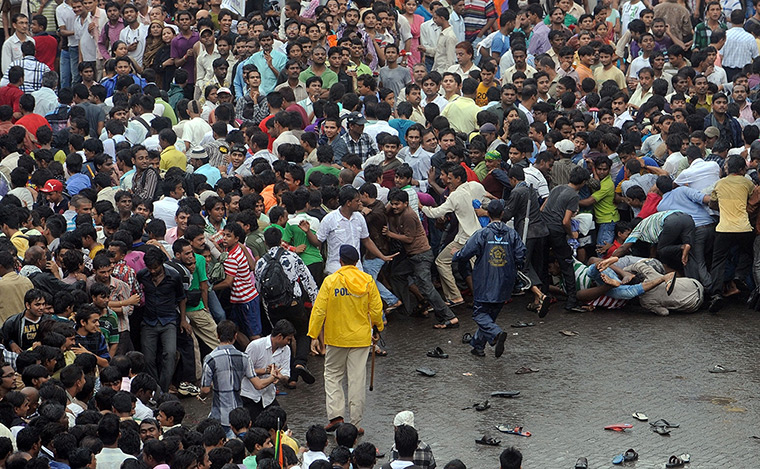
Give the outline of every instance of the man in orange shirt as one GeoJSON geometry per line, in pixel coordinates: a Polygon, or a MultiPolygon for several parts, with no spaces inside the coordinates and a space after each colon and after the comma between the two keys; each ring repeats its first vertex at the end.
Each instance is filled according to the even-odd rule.
{"type": "Polygon", "coordinates": [[[579,62],[576,68],[579,78],[579,84],[582,83],[585,78],[593,78],[593,73],[590,67],[593,63],[594,57],[594,51],[592,47],[587,45],[588,46],[582,46],[578,51],[579,62]]]}

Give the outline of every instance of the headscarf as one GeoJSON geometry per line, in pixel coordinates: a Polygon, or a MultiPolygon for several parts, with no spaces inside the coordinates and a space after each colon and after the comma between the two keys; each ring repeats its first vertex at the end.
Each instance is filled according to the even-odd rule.
{"type": "Polygon", "coordinates": [[[143,64],[145,69],[154,66],[153,62],[157,53],[164,45],[162,37],[162,34],[157,37],[150,36],[150,27],[154,24],[160,24],[162,33],[165,26],[164,22],[156,20],[152,20],[148,28],[148,35],[146,40],[146,44],[143,56],[143,64]]]}

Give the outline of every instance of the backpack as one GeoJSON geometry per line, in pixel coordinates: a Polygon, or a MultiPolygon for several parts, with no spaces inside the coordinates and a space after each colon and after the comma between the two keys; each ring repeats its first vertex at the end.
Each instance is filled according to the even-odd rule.
{"type": "Polygon", "coordinates": [[[268,252],[263,258],[266,264],[259,280],[261,285],[259,292],[267,304],[270,309],[285,306],[290,306],[294,298],[293,286],[279,261],[284,252],[284,248],[278,248],[277,255],[273,258],[268,252]]]}
{"type": "Polygon", "coordinates": [[[188,269],[176,259],[168,260],[168,265],[175,269],[180,275],[182,279],[182,283],[186,294],[186,307],[197,307],[200,303],[202,296],[201,291],[198,289],[190,291],[190,286],[192,282],[192,275],[188,269]]]}
{"type": "Polygon", "coordinates": [[[224,263],[227,258],[227,252],[224,252],[209,269],[207,274],[208,282],[213,285],[222,282],[226,277],[226,273],[224,267],[224,263]]]}

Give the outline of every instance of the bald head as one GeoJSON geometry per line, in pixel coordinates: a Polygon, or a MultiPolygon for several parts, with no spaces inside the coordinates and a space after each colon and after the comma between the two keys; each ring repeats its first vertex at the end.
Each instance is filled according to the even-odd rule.
{"type": "Polygon", "coordinates": [[[24,265],[29,265],[36,266],[42,269],[45,267],[46,261],[45,251],[42,247],[36,246],[31,246],[26,252],[24,258],[24,265]]]}

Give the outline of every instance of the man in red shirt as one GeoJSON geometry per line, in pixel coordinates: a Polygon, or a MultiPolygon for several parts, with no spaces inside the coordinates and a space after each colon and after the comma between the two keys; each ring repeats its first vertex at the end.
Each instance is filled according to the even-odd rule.
{"type": "Polygon", "coordinates": [[[47,18],[43,15],[35,15],[32,19],[31,29],[36,47],[35,57],[41,62],[48,66],[51,70],[55,70],[55,61],[58,49],[58,42],[56,38],[46,32],[48,23],[47,18]]]}
{"type": "Polygon", "coordinates": [[[24,75],[24,71],[22,67],[18,66],[12,66],[9,70],[8,75],[9,85],[0,88],[0,105],[8,105],[12,107],[14,112],[13,119],[16,120],[23,116],[22,115],[19,101],[21,96],[24,94],[20,87],[23,83],[24,75]]]}
{"type": "Polygon", "coordinates": [[[35,98],[30,94],[23,94],[19,99],[19,104],[22,115],[22,117],[16,121],[16,125],[20,125],[26,128],[31,133],[34,135],[40,127],[45,126],[50,127],[50,125],[45,117],[42,116],[33,112],[35,107],[35,98]]]}
{"type": "Polygon", "coordinates": [[[238,342],[242,345],[247,345],[249,341],[261,337],[262,327],[258,294],[252,274],[252,269],[256,266],[248,248],[241,244],[245,239],[245,233],[242,227],[236,223],[229,223],[224,228],[224,244],[228,251],[228,255],[224,263],[225,279],[213,286],[213,290],[230,289],[230,302],[232,307],[231,318],[239,327],[242,333],[238,338],[238,342]]]}

